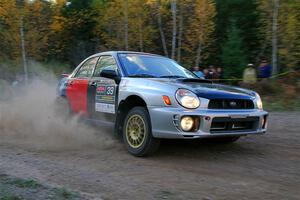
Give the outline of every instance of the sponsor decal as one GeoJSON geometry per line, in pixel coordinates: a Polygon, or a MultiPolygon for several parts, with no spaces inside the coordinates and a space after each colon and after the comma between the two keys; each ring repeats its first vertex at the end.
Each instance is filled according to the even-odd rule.
{"type": "Polygon", "coordinates": [[[100,93],[105,91],[105,86],[101,86],[97,87],[97,93],[100,93]]]}
{"type": "Polygon", "coordinates": [[[101,85],[96,88],[96,96],[95,103],[96,103],[95,107],[95,111],[100,112],[111,113],[115,113],[115,86],[109,86],[101,85]]]}
{"type": "Polygon", "coordinates": [[[96,102],[95,109],[97,112],[111,113],[114,114],[115,112],[115,105],[113,104],[97,103],[96,102]]]}

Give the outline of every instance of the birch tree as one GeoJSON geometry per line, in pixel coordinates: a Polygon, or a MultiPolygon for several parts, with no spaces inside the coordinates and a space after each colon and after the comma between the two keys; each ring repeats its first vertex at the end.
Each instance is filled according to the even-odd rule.
{"type": "Polygon", "coordinates": [[[194,65],[198,66],[204,56],[202,55],[204,48],[208,46],[213,40],[212,35],[215,28],[215,24],[214,20],[216,12],[215,9],[215,3],[211,0],[196,0],[195,3],[192,14],[193,18],[190,21],[190,23],[187,29],[185,48],[189,53],[195,56],[194,65]]]}
{"type": "Polygon", "coordinates": [[[280,1],[278,0],[274,0],[273,18],[272,23],[272,63],[273,67],[272,70],[272,74],[276,74],[278,71],[278,67],[277,62],[278,58],[278,37],[277,33],[278,19],[279,5],[280,1]]]}
{"type": "Polygon", "coordinates": [[[173,26],[172,33],[172,43],[171,58],[174,59],[175,59],[176,45],[177,28],[177,19],[176,21],[177,15],[177,1],[175,0],[171,0],[171,4],[172,20],[172,28],[173,26]]]}
{"type": "Polygon", "coordinates": [[[164,24],[162,20],[162,9],[163,11],[162,2],[166,1],[164,0],[147,0],[147,3],[152,9],[153,10],[155,19],[154,20],[157,25],[158,30],[159,32],[161,44],[164,54],[167,58],[169,55],[167,46],[166,35],[164,29],[163,30],[164,24]]]}
{"type": "Polygon", "coordinates": [[[129,49],[128,36],[128,0],[124,0],[123,3],[124,1],[123,5],[124,19],[124,37],[125,49],[127,50],[129,49]]]}

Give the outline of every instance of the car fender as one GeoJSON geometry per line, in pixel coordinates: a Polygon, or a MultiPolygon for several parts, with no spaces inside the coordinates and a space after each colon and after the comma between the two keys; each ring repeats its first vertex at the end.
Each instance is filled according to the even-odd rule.
{"type": "Polygon", "coordinates": [[[137,96],[141,98],[146,102],[148,108],[149,107],[161,107],[166,106],[162,97],[165,95],[169,97],[171,101],[171,106],[178,106],[178,104],[176,100],[175,99],[175,93],[178,88],[175,86],[170,85],[163,83],[156,82],[149,79],[137,78],[122,78],[122,79],[119,86],[119,96],[118,103],[133,95],[137,96]]]}

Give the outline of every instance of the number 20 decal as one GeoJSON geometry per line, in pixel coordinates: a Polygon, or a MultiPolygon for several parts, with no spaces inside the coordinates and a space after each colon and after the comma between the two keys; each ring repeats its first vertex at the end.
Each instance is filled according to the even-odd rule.
{"type": "Polygon", "coordinates": [[[106,91],[107,95],[113,95],[114,93],[114,87],[107,87],[107,90],[106,91]]]}

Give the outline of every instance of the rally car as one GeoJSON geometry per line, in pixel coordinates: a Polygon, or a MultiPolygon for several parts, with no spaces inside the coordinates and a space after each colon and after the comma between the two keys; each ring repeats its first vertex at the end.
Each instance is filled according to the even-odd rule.
{"type": "Polygon", "coordinates": [[[263,110],[261,98],[256,92],[240,88],[217,84],[211,82],[207,80],[197,78],[193,73],[181,66],[173,60],[162,56],[146,53],[122,51],[113,51],[95,54],[86,59],[69,75],[65,75],[58,88],[59,100],[65,108],[86,118],[113,125],[116,133],[121,135],[129,152],[136,156],[145,156],[153,153],[158,149],[161,138],[184,139],[207,138],[215,138],[219,141],[226,142],[234,142],[241,136],[266,133],[268,112],[263,110]]]}

